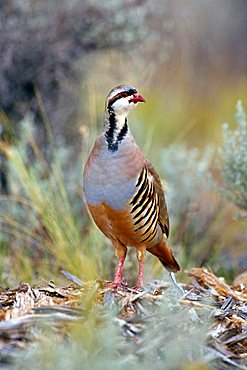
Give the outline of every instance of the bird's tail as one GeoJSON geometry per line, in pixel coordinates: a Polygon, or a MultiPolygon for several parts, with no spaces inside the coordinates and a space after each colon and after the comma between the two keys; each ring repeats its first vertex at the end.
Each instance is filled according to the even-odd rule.
{"type": "Polygon", "coordinates": [[[178,263],[174,257],[172,251],[166,242],[166,241],[163,240],[158,244],[146,250],[149,252],[159,258],[159,259],[163,265],[168,271],[173,272],[177,272],[181,269],[178,263]]]}

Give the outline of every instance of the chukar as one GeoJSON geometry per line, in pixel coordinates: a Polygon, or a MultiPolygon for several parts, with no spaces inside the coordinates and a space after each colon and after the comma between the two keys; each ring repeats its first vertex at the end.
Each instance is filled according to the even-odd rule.
{"type": "Polygon", "coordinates": [[[115,253],[119,260],[114,282],[114,286],[118,288],[122,282],[122,272],[128,246],[135,247],[139,263],[138,282],[135,288],[143,288],[143,269],[146,250],[156,256],[167,270],[171,272],[177,272],[180,268],[166,242],[169,235],[169,220],[165,197],[159,176],[151,163],[147,160],[135,141],[130,131],[127,120],[128,112],[139,102],[145,102],[144,98],[138,94],[136,89],[130,86],[120,85],[111,90],[106,99],[103,131],[97,139],[85,165],[83,177],[83,187],[88,208],[96,224],[106,237],[110,239],[115,249],[115,253]]]}

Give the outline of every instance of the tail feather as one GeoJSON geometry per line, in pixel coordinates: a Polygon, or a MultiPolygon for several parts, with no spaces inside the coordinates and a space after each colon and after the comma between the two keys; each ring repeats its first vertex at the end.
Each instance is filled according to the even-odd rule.
{"type": "Polygon", "coordinates": [[[165,241],[162,241],[162,242],[146,250],[149,252],[159,258],[160,261],[166,269],[170,272],[178,272],[180,269],[180,267],[174,256],[172,251],[168,245],[165,241]]]}

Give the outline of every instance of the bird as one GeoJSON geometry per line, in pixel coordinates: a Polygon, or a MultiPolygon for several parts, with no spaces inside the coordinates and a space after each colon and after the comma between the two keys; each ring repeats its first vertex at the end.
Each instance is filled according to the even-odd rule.
{"type": "Polygon", "coordinates": [[[102,133],[98,136],[86,162],[83,173],[83,190],[88,209],[96,225],[111,242],[115,250],[115,254],[118,258],[117,270],[113,282],[113,287],[118,289],[125,284],[122,278],[123,268],[128,246],[136,248],[136,253],[139,266],[137,284],[132,288],[138,290],[144,288],[144,259],[147,251],[157,257],[165,268],[170,272],[172,281],[181,290],[175,279],[174,273],[179,271],[180,267],[167,243],[167,239],[169,235],[169,218],[164,191],[159,175],[153,166],[140,149],[131,133],[128,123],[128,113],[139,103],[144,103],[145,99],[137,91],[134,87],[127,85],[119,85],[111,90],[106,98],[104,120],[102,133]]]}

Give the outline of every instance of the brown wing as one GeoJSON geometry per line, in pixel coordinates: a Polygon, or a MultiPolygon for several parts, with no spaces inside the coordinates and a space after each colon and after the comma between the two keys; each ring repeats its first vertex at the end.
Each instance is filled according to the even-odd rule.
{"type": "MultiPolygon", "coordinates": [[[[158,221],[161,227],[163,232],[165,233],[168,238],[169,234],[169,219],[167,207],[163,188],[158,174],[150,162],[146,159],[146,165],[149,172],[154,178],[154,184],[156,191],[158,195],[159,203],[159,212],[158,221]]],[[[160,243],[148,249],[149,252],[159,258],[164,267],[169,271],[176,272],[180,270],[180,266],[174,257],[172,251],[164,239],[160,243]]]]}
{"type": "Polygon", "coordinates": [[[169,233],[169,217],[165,198],[164,191],[163,187],[158,174],[157,172],[149,160],[146,160],[146,165],[149,172],[153,177],[154,179],[154,186],[156,191],[158,195],[159,203],[159,212],[158,221],[162,229],[162,230],[166,235],[168,239],[169,233]]]}

